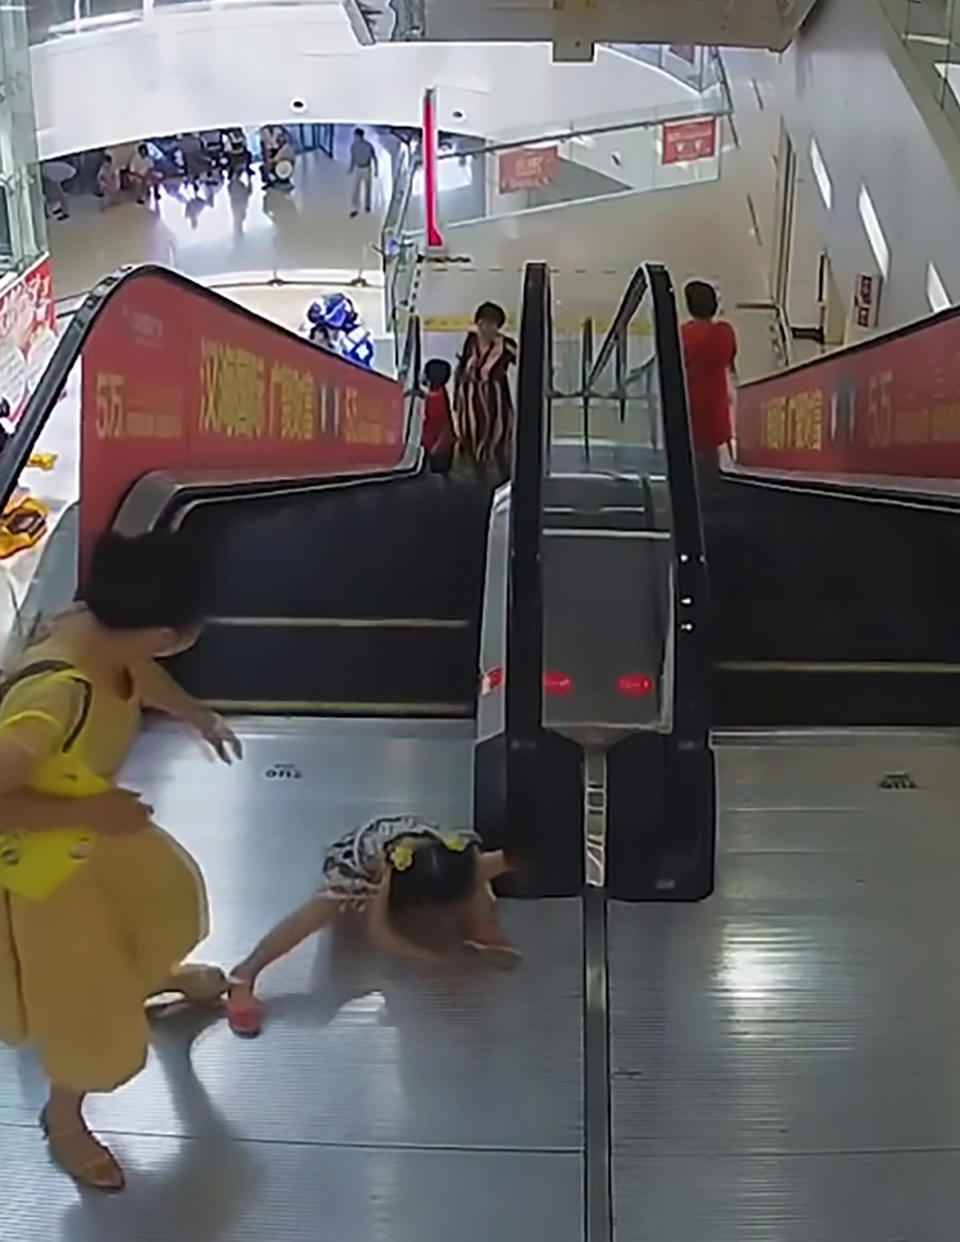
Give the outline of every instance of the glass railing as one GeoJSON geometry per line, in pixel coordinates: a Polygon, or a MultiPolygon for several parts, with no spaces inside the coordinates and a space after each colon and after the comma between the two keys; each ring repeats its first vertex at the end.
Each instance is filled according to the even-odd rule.
{"type": "MultiPolygon", "coordinates": [[[[721,113],[683,113],[632,123],[609,123],[573,131],[558,131],[531,138],[486,144],[474,150],[442,153],[438,160],[438,185],[441,221],[447,226],[516,215],[524,212],[717,180],[721,172],[721,113]]],[[[404,232],[421,232],[425,226],[422,174],[416,169],[404,232]]]]}
{"type": "Polygon", "coordinates": [[[707,97],[714,91],[721,95],[727,90],[726,77],[719,51],[715,47],[675,44],[649,44],[618,43],[609,45],[612,50],[659,69],[707,97]]]}
{"type": "Polygon", "coordinates": [[[939,107],[944,111],[956,130],[960,132],[960,0],[876,0],[891,22],[939,107]]]}

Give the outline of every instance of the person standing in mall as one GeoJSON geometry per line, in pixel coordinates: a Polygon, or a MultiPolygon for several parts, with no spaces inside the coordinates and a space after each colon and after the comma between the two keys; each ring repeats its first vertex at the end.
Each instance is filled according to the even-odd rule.
{"type": "Polygon", "coordinates": [[[372,209],[372,194],[374,178],[378,175],[378,164],[376,150],[367,138],[363,127],[356,127],[351,145],[349,171],[352,184],[350,218],[355,218],[359,213],[362,199],[365,212],[370,213],[372,209]]]}
{"type": "Polygon", "coordinates": [[[476,310],[473,328],[467,334],[457,364],[454,385],[454,430],[456,438],[456,460],[458,467],[473,472],[479,477],[492,475],[499,483],[509,478],[514,432],[514,410],[508,372],[517,359],[517,344],[502,332],[506,317],[502,307],[492,302],[484,302],[476,310]]]}
{"type": "Polygon", "coordinates": [[[140,143],[131,157],[127,167],[129,182],[136,195],[137,204],[143,205],[153,196],[158,203],[160,197],[159,184],[161,179],[156,169],[154,160],[146,143],[140,143]]]}
{"type": "Polygon", "coordinates": [[[701,481],[706,481],[719,470],[719,454],[722,447],[730,448],[732,440],[730,397],[730,383],[738,348],[735,331],[727,321],[717,319],[719,303],[715,287],[704,281],[692,280],[685,287],[685,298],[690,319],[681,326],[681,338],[686,373],[689,413],[694,449],[701,481]]]}

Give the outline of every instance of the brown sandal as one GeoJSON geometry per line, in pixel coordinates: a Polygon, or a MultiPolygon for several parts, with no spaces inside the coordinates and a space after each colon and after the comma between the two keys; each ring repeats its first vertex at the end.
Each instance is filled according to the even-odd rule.
{"type": "Polygon", "coordinates": [[[53,1158],[60,1167],[81,1186],[109,1193],[115,1193],[123,1190],[126,1184],[123,1170],[109,1149],[102,1144],[83,1126],[62,1131],[51,1131],[45,1108],[39,1119],[41,1128],[53,1158]]]}
{"type": "Polygon", "coordinates": [[[218,967],[196,963],[186,963],[174,967],[170,972],[164,991],[179,993],[190,1003],[199,1004],[211,1004],[221,999],[228,991],[228,981],[223,971],[218,967]]]}

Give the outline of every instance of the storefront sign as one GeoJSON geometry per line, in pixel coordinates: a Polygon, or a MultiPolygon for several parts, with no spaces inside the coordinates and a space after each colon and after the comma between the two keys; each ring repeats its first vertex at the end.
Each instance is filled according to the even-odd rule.
{"type": "Polygon", "coordinates": [[[275,329],[226,300],[201,293],[152,271],[125,280],[99,315],[82,352],[81,553],[110,524],[124,495],[139,477],[151,470],[244,470],[295,475],[394,466],[403,455],[404,407],[401,385],[313,347],[292,334],[275,329]]]}
{"type": "Polygon", "coordinates": [[[45,257],[26,272],[0,287],[0,394],[9,404],[11,421],[15,422],[24,408],[29,395],[47,364],[56,344],[56,318],[49,259],[45,257]]]}
{"type": "Polygon", "coordinates": [[[891,475],[919,477],[960,477],[960,315],[947,311],[939,320],[894,336],[875,338],[861,346],[759,382],[743,385],[736,395],[737,458],[746,466],[827,473],[891,475]]]}
{"type": "Polygon", "coordinates": [[[501,193],[546,187],[555,183],[559,170],[559,146],[528,148],[518,148],[501,153],[499,159],[499,189],[501,193]]]}
{"type": "Polygon", "coordinates": [[[861,273],[857,276],[855,289],[854,306],[855,326],[861,330],[868,330],[876,327],[878,316],[881,279],[878,275],[861,273]]]}
{"type": "Polygon", "coordinates": [[[667,165],[690,162],[715,157],[717,147],[717,127],[716,118],[711,117],[691,121],[666,123],[662,127],[662,164],[667,165]]]}

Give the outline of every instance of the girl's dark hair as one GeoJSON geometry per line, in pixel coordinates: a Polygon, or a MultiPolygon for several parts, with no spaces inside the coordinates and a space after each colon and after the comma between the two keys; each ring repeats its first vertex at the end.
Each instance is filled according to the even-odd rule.
{"type": "Polygon", "coordinates": [[[477,849],[472,845],[463,850],[449,849],[442,841],[429,840],[417,843],[409,866],[402,870],[394,869],[391,876],[388,901],[389,912],[393,915],[399,915],[418,907],[449,905],[462,901],[471,894],[475,883],[477,856],[477,849]]]}
{"type": "Polygon", "coordinates": [[[200,623],[205,611],[205,589],[209,574],[207,559],[195,542],[181,533],[153,532],[134,537],[109,532],[100,536],[95,545],[81,597],[97,621],[108,629],[129,630],[164,628],[182,631],[200,623]]]}
{"type": "Polygon", "coordinates": [[[445,359],[434,358],[427,361],[424,368],[424,374],[427,384],[435,388],[440,388],[447,384],[451,375],[451,366],[445,359]]]}
{"type": "Polygon", "coordinates": [[[474,322],[479,323],[483,321],[491,322],[495,323],[498,329],[502,328],[506,319],[506,315],[504,310],[499,304],[489,301],[480,304],[477,308],[474,317],[474,322]]]}

